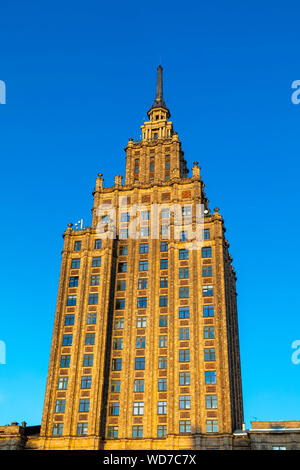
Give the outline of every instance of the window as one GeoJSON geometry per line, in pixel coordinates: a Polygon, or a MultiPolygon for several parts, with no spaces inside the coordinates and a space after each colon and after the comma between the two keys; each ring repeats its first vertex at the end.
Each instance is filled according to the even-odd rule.
{"type": "Polygon", "coordinates": [[[167,414],[167,402],[165,401],[158,401],[157,407],[157,411],[158,415],[163,415],[167,414]]]}
{"type": "Polygon", "coordinates": [[[168,278],[166,277],[161,277],[160,280],[160,288],[167,288],[168,286],[168,278]]]}
{"type": "Polygon", "coordinates": [[[160,262],[160,269],[168,269],[168,259],[161,259],[160,262]]]}
{"type": "Polygon", "coordinates": [[[179,375],[179,385],[190,385],[190,372],[180,372],[179,375]]]}
{"type": "Polygon", "coordinates": [[[133,415],[143,415],[144,413],[144,402],[134,402],[133,405],[133,415]]]}
{"type": "Polygon", "coordinates": [[[187,267],[183,268],[179,268],[179,277],[180,279],[184,279],[189,278],[189,268],[187,267]]]}
{"type": "Polygon", "coordinates": [[[75,241],[74,246],[74,251],[80,251],[81,249],[81,241],[75,241]]]}
{"type": "Polygon", "coordinates": [[[203,266],[202,271],[202,276],[205,277],[211,277],[212,275],[212,266],[210,265],[206,266],[203,266]]]}
{"type": "Polygon", "coordinates": [[[168,296],[160,296],[159,301],[159,306],[162,307],[167,307],[168,305],[168,296]]]}
{"type": "Polygon", "coordinates": [[[162,209],[161,212],[161,218],[169,218],[170,216],[170,209],[168,208],[164,208],[166,209],[162,209]]]}
{"type": "Polygon", "coordinates": [[[206,239],[210,239],[210,229],[204,229],[203,234],[203,238],[206,239]]]}
{"type": "Polygon", "coordinates": [[[165,335],[161,336],[159,336],[159,347],[161,348],[163,347],[167,347],[167,336],[165,335]]]}
{"type": "Polygon", "coordinates": [[[189,287],[180,287],[179,290],[179,298],[189,298],[189,287]]]}
{"type": "Polygon", "coordinates": [[[211,247],[203,247],[202,250],[202,257],[205,258],[210,258],[212,255],[212,251],[211,247]]]}
{"type": "Polygon", "coordinates": [[[180,307],[179,310],[179,318],[181,319],[185,318],[189,318],[189,307],[180,307]]]}
{"type": "Polygon", "coordinates": [[[179,328],[179,339],[182,340],[189,340],[190,338],[190,332],[189,328],[179,328]]]}
{"type": "Polygon", "coordinates": [[[210,339],[215,337],[214,334],[214,327],[212,326],[206,326],[208,327],[204,327],[204,339],[210,339]]]}
{"type": "Polygon", "coordinates": [[[85,354],[83,357],[83,366],[85,367],[89,367],[93,366],[93,354],[85,354]]]}
{"type": "Polygon", "coordinates": [[[192,207],[189,205],[185,206],[183,206],[182,209],[182,216],[187,217],[192,215],[192,207]]]}
{"type": "MultiPolygon", "coordinates": [[[[162,236],[166,235],[168,236],[169,234],[169,225],[162,225],[161,228],[161,234],[162,236]]],[[[163,237],[163,238],[167,238],[168,237],[163,237]]]]}
{"type": "Polygon", "coordinates": [[[112,359],[112,370],[121,370],[122,368],[122,358],[115,358],[117,359],[112,359]]]}
{"type": "Polygon", "coordinates": [[[205,371],[205,384],[216,384],[216,371],[205,371]]]}
{"type": "Polygon", "coordinates": [[[137,308],[146,308],[147,306],[147,297],[138,297],[137,302],[137,308]]]}
{"type": "Polygon", "coordinates": [[[137,173],[139,172],[139,159],[135,159],[135,163],[134,172],[137,173]]]}
{"type": "Polygon", "coordinates": [[[272,446],[272,450],[286,450],[286,446],[272,446]]]}
{"type": "Polygon", "coordinates": [[[91,275],[90,284],[91,286],[95,286],[100,284],[100,275],[91,275]]]}
{"type": "Polygon", "coordinates": [[[158,425],[157,428],[157,437],[162,438],[160,437],[165,437],[166,435],[167,430],[167,426],[165,425],[158,425]]]}
{"type": "Polygon", "coordinates": [[[141,211],[140,217],[141,215],[141,220],[149,220],[150,216],[150,211],[148,210],[145,211],[141,211]]]}
{"type": "Polygon", "coordinates": [[[110,391],[113,393],[120,393],[120,380],[112,380],[111,382],[110,391]]]}
{"type": "Polygon", "coordinates": [[[141,349],[145,348],[146,342],[146,337],[144,336],[139,336],[137,337],[136,338],[136,348],[143,348],[141,349]]]}
{"type": "Polygon", "coordinates": [[[97,318],[97,314],[95,313],[88,313],[87,319],[87,323],[88,325],[92,324],[96,324],[97,318]]]}
{"type": "Polygon", "coordinates": [[[116,309],[120,310],[121,309],[125,309],[125,299],[116,299],[116,309]]]}
{"type": "Polygon", "coordinates": [[[90,399],[80,399],[79,404],[79,412],[87,412],[89,411],[90,403],[90,399]]]}
{"type": "Polygon", "coordinates": [[[95,333],[86,333],[85,340],[85,345],[94,345],[95,343],[95,333]]]}
{"type": "Polygon", "coordinates": [[[126,280],[118,280],[117,283],[117,290],[120,291],[125,291],[126,289],[126,280]]]}
{"type": "Polygon", "coordinates": [[[124,318],[117,318],[115,319],[114,328],[117,329],[123,329],[124,327],[124,318]]]}
{"type": "Polygon", "coordinates": [[[106,225],[109,224],[110,220],[110,216],[108,214],[106,215],[102,215],[101,218],[101,223],[102,225],[106,225]]]}
{"type": "Polygon", "coordinates": [[[74,325],[74,321],[75,317],[74,314],[69,314],[65,315],[65,321],[64,325],[74,325]]]}
{"type": "Polygon", "coordinates": [[[217,395],[206,395],[206,408],[209,409],[216,409],[217,407],[217,395]]]}
{"type": "Polygon", "coordinates": [[[63,433],[63,424],[61,423],[55,423],[53,426],[52,431],[52,435],[62,435],[63,433]]]}
{"type": "Polygon", "coordinates": [[[139,253],[142,254],[148,253],[149,249],[149,247],[148,243],[141,243],[139,247],[139,253]]]}
{"type": "Polygon", "coordinates": [[[167,252],[168,250],[168,243],[166,242],[161,242],[160,249],[161,252],[167,252]]]}
{"type": "Polygon", "coordinates": [[[203,316],[206,317],[213,317],[214,315],[214,306],[212,305],[205,305],[207,306],[203,306],[203,316]]]}
{"type": "Polygon", "coordinates": [[[166,155],[165,158],[165,170],[169,170],[170,168],[170,155],[166,155]]]}
{"type": "Polygon", "coordinates": [[[75,258],[77,259],[72,259],[71,264],[71,269],[79,269],[80,267],[80,259],[79,259],[75,258]]]}
{"type": "Polygon", "coordinates": [[[127,255],[128,253],[128,247],[127,245],[123,245],[119,247],[119,254],[120,256],[127,255]]]}
{"type": "Polygon", "coordinates": [[[144,379],[136,379],[134,382],[134,392],[144,392],[144,379]]]}
{"type": "Polygon", "coordinates": [[[109,403],[109,416],[119,416],[119,402],[111,402],[113,403],[109,403]]]}
{"type": "Polygon", "coordinates": [[[82,423],[78,423],[77,426],[77,435],[86,435],[88,432],[88,423],[86,422],[82,423]]]}
{"type": "Polygon", "coordinates": [[[182,395],[180,396],[179,397],[179,409],[190,409],[191,407],[191,397],[187,395],[182,395]]]}
{"type": "Polygon", "coordinates": [[[139,262],[139,271],[148,271],[148,262],[147,260],[143,260],[139,262]]]}
{"type": "Polygon", "coordinates": [[[118,426],[108,426],[107,431],[107,438],[110,439],[114,439],[118,438],[118,426]]]}
{"type": "Polygon", "coordinates": [[[132,438],[139,438],[143,437],[143,426],[139,425],[135,426],[132,426],[132,438]]]}
{"type": "Polygon", "coordinates": [[[141,238],[147,238],[149,235],[149,227],[141,227],[140,230],[140,234],[141,238]]]}
{"type": "Polygon", "coordinates": [[[206,423],[206,432],[218,432],[218,420],[207,420],[206,423]]]}
{"type": "Polygon", "coordinates": [[[187,241],[188,237],[187,239],[187,232],[185,231],[181,231],[180,234],[180,241],[187,241]]]}
{"type": "Polygon", "coordinates": [[[78,278],[79,280],[78,276],[72,276],[74,277],[70,277],[69,280],[69,287],[77,287],[78,285],[78,278]]]}
{"type": "Polygon", "coordinates": [[[189,362],[190,360],[190,350],[188,349],[181,349],[183,350],[179,350],[179,362],[189,362]]]}
{"type": "Polygon", "coordinates": [[[215,349],[213,348],[207,348],[205,349],[204,350],[204,360],[207,361],[215,361],[215,349]]]}
{"type": "Polygon", "coordinates": [[[127,239],[128,237],[128,231],[127,227],[125,230],[125,228],[121,228],[119,231],[119,238],[122,239],[127,239]]]}
{"type": "Polygon", "coordinates": [[[64,413],[65,411],[66,400],[56,400],[55,404],[55,408],[54,412],[57,413],[64,413]]]}
{"type": "Polygon", "coordinates": [[[164,327],[167,326],[168,322],[168,318],[167,315],[160,315],[159,320],[159,325],[160,327],[164,327]]]}
{"type": "Polygon", "coordinates": [[[145,357],[138,357],[136,358],[135,359],[135,369],[138,370],[144,370],[145,368],[145,357]]]}
{"type": "Polygon", "coordinates": [[[89,305],[93,305],[98,304],[98,294],[89,294],[89,298],[88,303],[89,305]]]}
{"type": "Polygon", "coordinates": [[[72,344],[72,334],[67,334],[63,335],[63,340],[62,345],[65,346],[71,346],[72,344]]]}
{"type": "Polygon", "coordinates": [[[68,377],[59,377],[58,381],[58,385],[57,389],[60,390],[66,390],[68,386],[68,377]]]}
{"type": "Polygon", "coordinates": [[[121,222],[129,222],[130,218],[130,214],[128,212],[126,213],[121,213],[121,222]]]}
{"type": "Polygon", "coordinates": [[[71,356],[69,355],[63,355],[62,357],[61,355],[60,366],[62,368],[71,366],[70,365],[70,360],[71,356]]]}
{"type": "Polygon", "coordinates": [[[137,317],[136,327],[139,328],[145,328],[146,326],[146,317],[144,316],[142,317],[137,317]]]}
{"type": "Polygon", "coordinates": [[[77,302],[77,296],[75,295],[68,295],[67,300],[67,306],[75,306],[77,302]]]}
{"type": "Polygon", "coordinates": [[[158,365],[159,369],[167,369],[167,356],[162,356],[160,357],[159,358],[159,363],[158,365]]]}
{"type": "Polygon", "coordinates": [[[92,380],[92,376],[82,376],[81,379],[81,389],[90,389],[91,387],[92,380]]]}
{"type": "Polygon", "coordinates": [[[203,296],[205,297],[209,296],[213,296],[213,286],[211,285],[203,285],[202,288],[203,296]]]}
{"type": "Polygon", "coordinates": [[[191,424],[190,420],[183,420],[179,421],[179,433],[182,434],[190,433],[191,431],[191,424]]]}
{"type": "Polygon", "coordinates": [[[96,239],[94,243],[94,249],[101,249],[102,245],[102,240],[100,239],[96,239]]]}
{"type": "Polygon", "coordinates": [[[154,157],[151,157],[150,162],[150,172],[154,172],[154,157]]]}
{"type": "Polygon", "coordinates": [[[113,338],[113,349],[116,350],[122,350],[123,348],[123,338],[113,338]]]}
{"type": "Polygon", "coordinates": [[[92,260],[92,267],[100,267],[101,265],[101,257],[93,257],[92,260]]]}
{"type": "Polygon", "coordinates": [[[144,278],[140,279],[138,279],[138,289],[145,289],[147,288],[148,280],[144,278]]]}
{"type": "Polygon", "coordinates": [[[161,378],[159,379],[158,380],[158,391],[166,391],[167,389],[167,379],[165,378],[161,378]]]}
{"type": "Polygon", "coordinates": [[[122,262],[118,264],[118,272],[127,272],[127,264],[126,262],[122,262]]]}
{"type": "Polygon", "coordinates": [[[185,260],[189,258],[189,250],[187,249],[180,249],[179,252],[179,259],[181,260],[185,260]]]}

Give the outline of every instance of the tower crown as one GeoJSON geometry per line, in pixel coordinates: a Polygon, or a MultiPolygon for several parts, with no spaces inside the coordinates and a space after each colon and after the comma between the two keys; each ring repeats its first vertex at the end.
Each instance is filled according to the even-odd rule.
{"type": "Polygon", "coordinates": [[[163,119],[169,119],[170,117],[170,112],[165,103],[163,96],[163,79],[162,75],[163,69],[161,65],[159,65],[157,69],[157,75],[156,94],[153,105],[151,107],[147,114],[148,114],[149,119],[152,121],[156,119],[162,118],[163,119]]]}

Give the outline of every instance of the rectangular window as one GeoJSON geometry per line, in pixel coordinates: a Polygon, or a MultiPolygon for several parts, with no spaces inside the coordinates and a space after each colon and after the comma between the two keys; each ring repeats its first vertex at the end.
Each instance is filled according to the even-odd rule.
{"type": "Polygon", "coordinates": [[[81,389],[90,389],[91,387],[92,380],[92,376],[82,376],[81,379],[81,389]]]}
{"type": "Polygon", "coordinates": [[[133,415],[143,415],[144,413],[144,402],[134,402],[133,405],[133,415]]]}
{"type": "Polygon", "coordinates": [[[87,319],[87,323],[88,325],[95,324],[96,324],[97,318],[97,314],[95,313],[88,313],[87,319]]]}
{"type": "Polygon", "coordinates": [[[159,379],[158,380],[158,391],[166,391],[167,389],[167,379],[165,378],[161,378],[159,379]]]}
{"type": "Polygon", "coordinates": [[[123,348],[123,338],[113,338],[113,349],[116,350],[122,350],[123,348]]]}
{"type": "Polygon", "coordinates": [[[137,302],[137,308],[146,308],[147,306],[147,297],[138,297],[137,302]]]}
{"type": "Polygon", "coordinates": [[[55,423],[53,426],[52,431],[52,435],[62,435],[63,433],[63,424],[61,423],[55,423]]]}
{"type": "Polygon", "coordinates": [[[74,246],[74,251],[80,251],[81,249],[81,241],[75,241],[74,246]]]}
{"type": "Polygon", "coordinates": [[[110,439],[117,439],[118,437],[118,426],[108,426],[107,431],[107,438],[110,439]]]}
{"type": "Polygon", "coordinates": [[[192,206],[188,205],[186,205],[182,207],[182,216],[184,217],[188,217],[192,216],[192,206]]]}
{"type": "Polygon", "coordinates": [[[146,337],[144,336],[140,336],[136,337],[136,348],[141,349],[139,348],[144,349],[146,344],[146,337]]]}
{"type": "Polygon", "coordinates": [[[159,306],[162,307],[167,307],[168,305],[168,296],[160,296],[159,301],[159,306]]]}
{"type": "Polygon", "coordinates": [[[91,275],[90,284],[92,286],[96,286],[100,284],[100,275],[91,275]]]}
{"type": "Polygon", "coordinates": [[[113,393],[120,393],[120,389],[121,385],[119,384],[121,384],[120,380],[112,380],[111,382],[110,391],[113,393]]]}
{"type": "Polygon", "coordinates": [[[127,255],[128,253],[128,246],[126,245],[121,245],[119,248],[119,254],[120,256],[127,255]]]}
{"type": "Polygon", "coordinates": [[[185,260],[189,258],[189,250],[187,249],[180,249],[179,252],[179,259],[181,260],[185,260]]]}
{"type": "Polygon", "coordinates": [[[158,365],[159,369],[167,369],[167,356],[162,356],[160,357],[159,358],[159,363],[158,365]]]}
{"type": "Polygon", "coordinates": [[[100,256],[98,257],[93,257],[92,260],[92,267],[100,267],[101,265],[101,258],[100,256]]]}
{"type": "Polygon", "coordinates": [[[62,368],[71,366],[70,365],[70,360],[71,356],[69,355],[63,355],[62,357],[61,355],[60,366],[62,368]]]}
{"type": "Polygon", "coordinates": [[[58,382],[58,384],[57,389],[60,390],[66,390],[68,386],[68,377],[59,377],[58,382]]]}
{"type": "Polygon", "coordinates": [[[180,319],[189,318],[190,314],[189,307],[180,307],[179,310],[179,317],[180,319]]]}
{"type": "Polygon", "coordinates": [[[179,375],[179,385],[190,385],[190,372],[180,372],[179,375]]]}
{"type": "Polygon", "coordinates": [[[166,209],[162,209],[161,212],[161,218],[169,218],[170,216],[170,209],[168,208],[164,208],[166,209]]]}
{"type": "Polygon", "coordinates": [[[216,371],[205,371],[205,384],[216,384],[216,371]]]}
{"type": "Polygon", "coordinates": [[[94,249],[101,249],[102,245],[102,240],[100,239],[96,239],[94,243],[94,249]]]}
{"type": "Polygon", "coordinates": [[[139,271],[148,271],[148,262],[147,260],[143,260],[139,262],[139,271]]]}
{"type": "Polygon", "coordinates": [[[147,289],[148,280],[144,278],[140,278],[142,279],[138,279],[138,289],[147,289]]]}
{"type": "Polygon", "coordinates": [[[185,268],[179,268],[179,278],[181,279],[185,279],[189,278],[189,268],[187,267],[183,267],[185,268]]]}
{"type": "Polygon", "coordinates": [[[212,305],[207,305],[203,306],[203,316],[206,317],[213,317],[214,315],[214,306],[212,305]]]}
{"type": "Polygon", "coordinates": [[[168,250],[168,243],[164,241],[162,243],[161,241],[160,250],[162,252],[167,252],[168,250]]]}
{"type": "Polygon", "coordinates": [[[148,210],[144,211],[141,211],[141,220],[149,220],[150,218],[150,211],[148,210]]]}
{"type": "Polygon", "coordinates": [[[95,343],[95,333],[86,333],[85,340],[85,345],[94,345],[95,343]]]}
{"type": "Polygon", "coordinates": [[[77,287],[78,285],[78,278],[79,280],[78,276],[72,276],[74,277],[70,277],[69,280],[69,287],[77,287]]]}
{"type": "Polygon", "coordinates": [[[115,358],[117,359],[112,359],[112,370],[121,370],[122,368],[122,358],[115,358]]]}
{"type": "Polygon", "coordinates": [[[89,298],[88,303],[89,305],[93,305],[98,304],[98,294],[89,294],[89,298]]]}
{"type": "Polygon", "coordinates": [[[218,432],[218,420],[207,420],[206,423],[206,432],[218,432]]]}
{"type": "Polygon", "coordinates": [[[190,332],[189,328],[179,328],[179,339],[182,340],[189,340],[190,338],[190,332]]]}
{"type": "Polygon", "coordinates": [[[217,407],[217,395],[206,395],[206,408],[209,409],[216,409],[217,407]]]}
{"type": "Polygon", "coordinates": [[[188,349],[181,349],[183,350],[179,350],[179,362],[189,362],[190,360],[190,350],[188,349]]]}
{"type": "Polygon", "coordinates": [[[149,227],[141,227],[140,230],[140,234],[141,238],[147,238],[149,235],[149,227]]]}
{"type": "Polygon", "coordinates": [[[117,280],[117,291],[125,291],[126,289],[126,280],[117,280]]]}
{"type": "Polygon", "coordinates": [[[139,252],[140,254],[144,254],[148,253],[149,249],[149,247],[148,243],[141,243],[139,247],[139,252]]]}
{"type": "Polygon", "coordinates": [[[134,382],[134,392],[144,392],[144,379],[136,379],[134,382]]]}
{"type": "Polygon", "coordinates": [[[120,406],[119,402],[111,402],[113,403],[109,403],[109,416],[119,416],[119,410],[120,406]]]}
{"type": "Polygon", "coordinates": [[[180,234],[180,241],[187,241],[188,237],[187,239],[187,231],[181,231],[180,234]]]}
{"type": "Polygon", "coordinates": [[[179,298],[189,298],[189,287],[180,287],[179,290],[179,298]]]}
{"type": "Polygon", "coordinates": [[[116,318],[114,324],[114,328],[117,329],[123,329],[124,327],[124,318],[116,318]]]}
{"type": "Polygon", "coordinates": [[[128,229],[122,228],[119,231],[119,238],[122,239],[127,239],[128,237],[128,229]]]}
{"type": "Polygon", "coordinates": [[[143,436],[143,426],[139,425],[135,425],[137,426],[132,426],[132,438],[142,438],[143,436]]]}
{"type": "Polygon", "coordinates": [[[121,213],[121,218],[120,216],[121,222],[129,222],[130,220],[130,214],[128,213],[121,213]]]}
{"type": "Polygon", "coordinates": [[[67,334],[63,335],[63,340],[62,345],[65,346],[71,346],[72,344],[72,334],[67,334]]]}
{"type": "Polygon", "coordinates": [[[160,315],[159,320],[159,325],[160,327],[164,327],[167,326],[168,322],[168,318],[167,315],[160,315]]]}
{"type": "Polygon", "coordinates": [[[86,422],[81,422],[77,424],[77,435],[87,435],[88,433],[88,423],[86,422]]]}
{"type": "Polygon", "coordinates": [[[79,412],[87,412],[89,411],[90,403],[90,399],[80,399],[79,404],[79,412]]]}
{"type": "Polygon", "coordinates": [[[205,277],[211,277],[212,275],[212,266],[210,265],[206,266],[203,266],[202,271],[202,276],[205,277]]]}
{"type": "Polygon", "coordinates": [[[75,317],[74,314],[69,314],[65,315],[65,321],[64,325],[74,325],[74,321],[75,317]]]}
{"type": "Polygon", "coordinates": [[[138,370],[144,370],[145,368],[145,357],[138,357],[136,358],[135,359],[135,369],[138,370]]]}
{"type": "Polygon", "coordinates": [[[205,240],[210,239],[210,229],[204,229],[203,233],[203,237],[205,240]]]}
{"type": "Polygon", "coordinates": [[[159,346],[160,348],[164,348],[167,347],[167,337],[166,335],[163,335],[159,336],[159,346]]]}
{"type": "Polygon", "coordinates": [[[55,404],[55,408],[54,412],[57,413],[64,413],[65,411],[66,400],[56,400],[55,404]]]}
{"type": "Polygon", "coordinates": [[[157,437],[161,438],[166,436],[167,430],[167,426],[165,425],[158,425],[157,428],[157,437]]]}
{"type": "Polygon", "coordinates": [[[157,411],[158,415],[166,415],[167,413],[167,402],[165,401],[158,401],[157,407],[157,411]]]}
{"type": "Polygon", "coordinates": [[[80,258],[78,259],[77,257],[76,259],[72,259],[71,264],[71,269],[79,269],[80,267],[80,258]]]}
{"type": "Polygon", "coordinates": [[[93,365],[93,354],[85,354],[83,357],[83,366],[86,367],[92,367],[93,365]]]}
{"type": "Polygon", "coordinates": [[[122,262],[118,264],[118,272],[123,272],[121,273],[127,272],[127,264],[126,262],[122,262]]]}
{"type": "Polygon", "coordinates": [[[213,348],[205,348],[204,351],[204,360],[207,361],[215,361],[215,349],[213,348]]]}
{"type": "Polygon", "coordinates": [[[67,306],[75,306],[77,302],[77,296],[75,295],[68,295],[67,300],[67,306]]]}
{"type": "Polygon", "coordinates": [[[190,420],[180,420],[179,423],[179,432],[180,434],[184,434],[191,433],[191,424],[190,420]]]}
{"type": "Polygon", "coordinates": [[[212,326],[207,327],[209,326],[205,327],[204,328],[204,339],[211,339],[215,337],[214,334],[214,327],[212,326]]]}
{"type": "Polygon", "coordinates": [[[118,310],[125,309],[125,299],[116,299],[116,307],[114,307],[118,310]]]}
{"type": "Polygon", "coordinates": [[[164,269],[162,270],[168,269],[168,259],[161,259],[160,262],[160,269],[164,269]]]}
{"type": "Polygon", "coordinates": [[[204,297],[213,296],[213,286],[211,285],[203,285],[202,288],[203,295],[204,297]]]}
{"type": "Polygon", "coordinates": [[[168,286],[168,278],[166,277],[161,277],[160,280],[160,288],[167,288],[168,286]]]}
{"type": "Polygon", "coordinates": [[[212,255],[212,248],[210,247],[203,247],[202,250],[202,258],[210,258],[212,255]]]}
{"type": "Polygon", "coordinates": [[[140,317],[137,317],[136,326],[138,328],[145,328],[146,326],[146,317],[144,316],[140,317]]]}
{"type": "Polygon", "coordinates": [[[188,395],[182,395],[180,396],[179,397],[179,409],[190,409],[191,407],[191,397],[188,395]]]}

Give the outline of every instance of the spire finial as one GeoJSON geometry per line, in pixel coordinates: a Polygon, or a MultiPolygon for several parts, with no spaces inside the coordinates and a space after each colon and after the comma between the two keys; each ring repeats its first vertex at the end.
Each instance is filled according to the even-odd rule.
{"type": "Polygon", "coordinates": [[[165,108],[168,112],[168,117],[170,117],[170,113],[167,107],[163,97],[163,74],[162,76],[163,69],[161,65],[159,65],[157,69],[157,79],[156,90],[156,94],[153,105],[152,105],[151,109],[159,107],[165,108]]]}

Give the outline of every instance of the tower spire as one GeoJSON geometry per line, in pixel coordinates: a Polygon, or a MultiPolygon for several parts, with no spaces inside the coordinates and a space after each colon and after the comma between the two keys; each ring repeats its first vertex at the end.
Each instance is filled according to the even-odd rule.
{"type": "Polygon", "coordinates": [[[153,104],[150,109],[148,113],[149,116],[150,111],[155,108],[163,108],[167,110],[167,116],[169,119],[170,115],[170,114],[169,110],[166,105],[163,96],[163,69],[161,65],[159,65],[157,69],[157,78],[156,91],[156,95],[153,104]]]}

